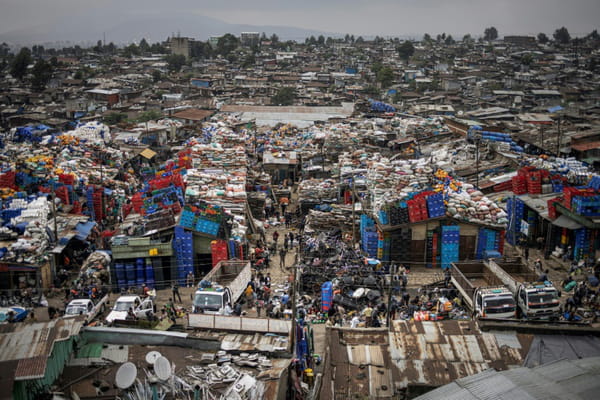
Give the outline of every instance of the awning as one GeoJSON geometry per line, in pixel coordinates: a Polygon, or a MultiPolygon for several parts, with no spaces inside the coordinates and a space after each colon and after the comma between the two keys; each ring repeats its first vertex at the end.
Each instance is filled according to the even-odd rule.
{"type": "Polygon", "coordinates": [[[560,215],[556,220],[552,221],[552,224],[556,226],[573,230],[582,228],[583,226],[579,224],[579,223],[564,215],[560,215]]]}

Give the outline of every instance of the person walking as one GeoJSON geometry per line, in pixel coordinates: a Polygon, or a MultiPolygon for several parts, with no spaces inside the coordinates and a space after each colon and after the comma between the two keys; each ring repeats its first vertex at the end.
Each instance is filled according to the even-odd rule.
{"type": "Polygon", "coordinates": [[[286,248],[282,248],[280,251],[279,255],[280,259],[280,266],[282,269],[286,267],[286,260],[287,250],[286,248]]]}
{"type": "Polygon", "coordinates": [[[186,280],[186,285],[188,288],[194,286],[195,279],[194,274],[191,270],[187,275],[186,280]]]}
{"type": "Polygon", "coordinates": [[[276,231],[274,231],[272,235],[273,241],[275,248],[276,248],[279,236],[279,233],[276,231]]]}
{"type": "Polygon", "coordinates": [[[182,303],[178,285],[175,281],[174,283],[173,281],[171,289],[172,291],[172,297],[174,302],[177,297],[180,303],[182,303]]]}
{"type": "Polygon", "coordinates": [[[257,315],[260,319],[261,315],[261,312],[264,307],[264,301],[261,296],[261,298],[259,298],[256,304],[257,314],[257,315]]]}

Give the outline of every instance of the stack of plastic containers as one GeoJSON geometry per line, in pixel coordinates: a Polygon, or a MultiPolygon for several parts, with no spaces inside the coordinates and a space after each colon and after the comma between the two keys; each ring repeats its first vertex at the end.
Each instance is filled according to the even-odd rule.
{"type": "Polygon", "coordinates": [[[177,274],[176,278],[180,285],[184,285],[188,273],[194,271],[193,261],[194,263],[193,244],[193,237],[192,232],[188,232],[182,226],[177,226],[173,229],[175,233],[173,243],[173,248],[176,256],[177,264],[177,274]]]}
{"type": "Polygon", "coordinates": [[[454,226],[442,226],[441,253],[441,267],[444,269],[450,268],[452,262],[458,261],[459,255],[459,250],[460,230],[459,226],[454,226]]]}

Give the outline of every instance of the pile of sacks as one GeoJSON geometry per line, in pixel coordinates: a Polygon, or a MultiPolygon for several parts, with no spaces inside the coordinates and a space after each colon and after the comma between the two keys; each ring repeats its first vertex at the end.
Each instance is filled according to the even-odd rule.
{"type": "Polygon", "coordinates": [[[465,220],[487,224],[500,225],[506,225],[508,221],[506,212],[495,203],[484,195],[479,191],[474,189],[472,184],[462,184],[463,190],[458,192],[450,190],[447,191],[448,199],[446,210],[448,216],[461,220],[465,220]]]}

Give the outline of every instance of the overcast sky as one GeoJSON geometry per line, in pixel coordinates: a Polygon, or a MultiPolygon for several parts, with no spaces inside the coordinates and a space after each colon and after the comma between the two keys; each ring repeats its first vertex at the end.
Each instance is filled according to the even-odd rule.
{"type": "Polygon", "coordinates": [[[495,26],[501,34],[536,34],[540,32],[552,33],[557,27],[566,26],[572,35],[589,33],[600,26],[600,0],[214,0],[210,1],[198,0],[0,0],[0,33],[41,25],[54,21],[63,21],[65,16],[76,18],[110,19],[117,14],[121,18],[146,16],[153,17],[169,14],[202,15],[237,24],[293,26],[327,32],[350,33],[357,35],[373,35],[396,36],[413,35],[419,38],[425,31],[433,35],[444,32],[460,35],[469,32],[476,35],[481,35],[486,26],[495,26]]]}

